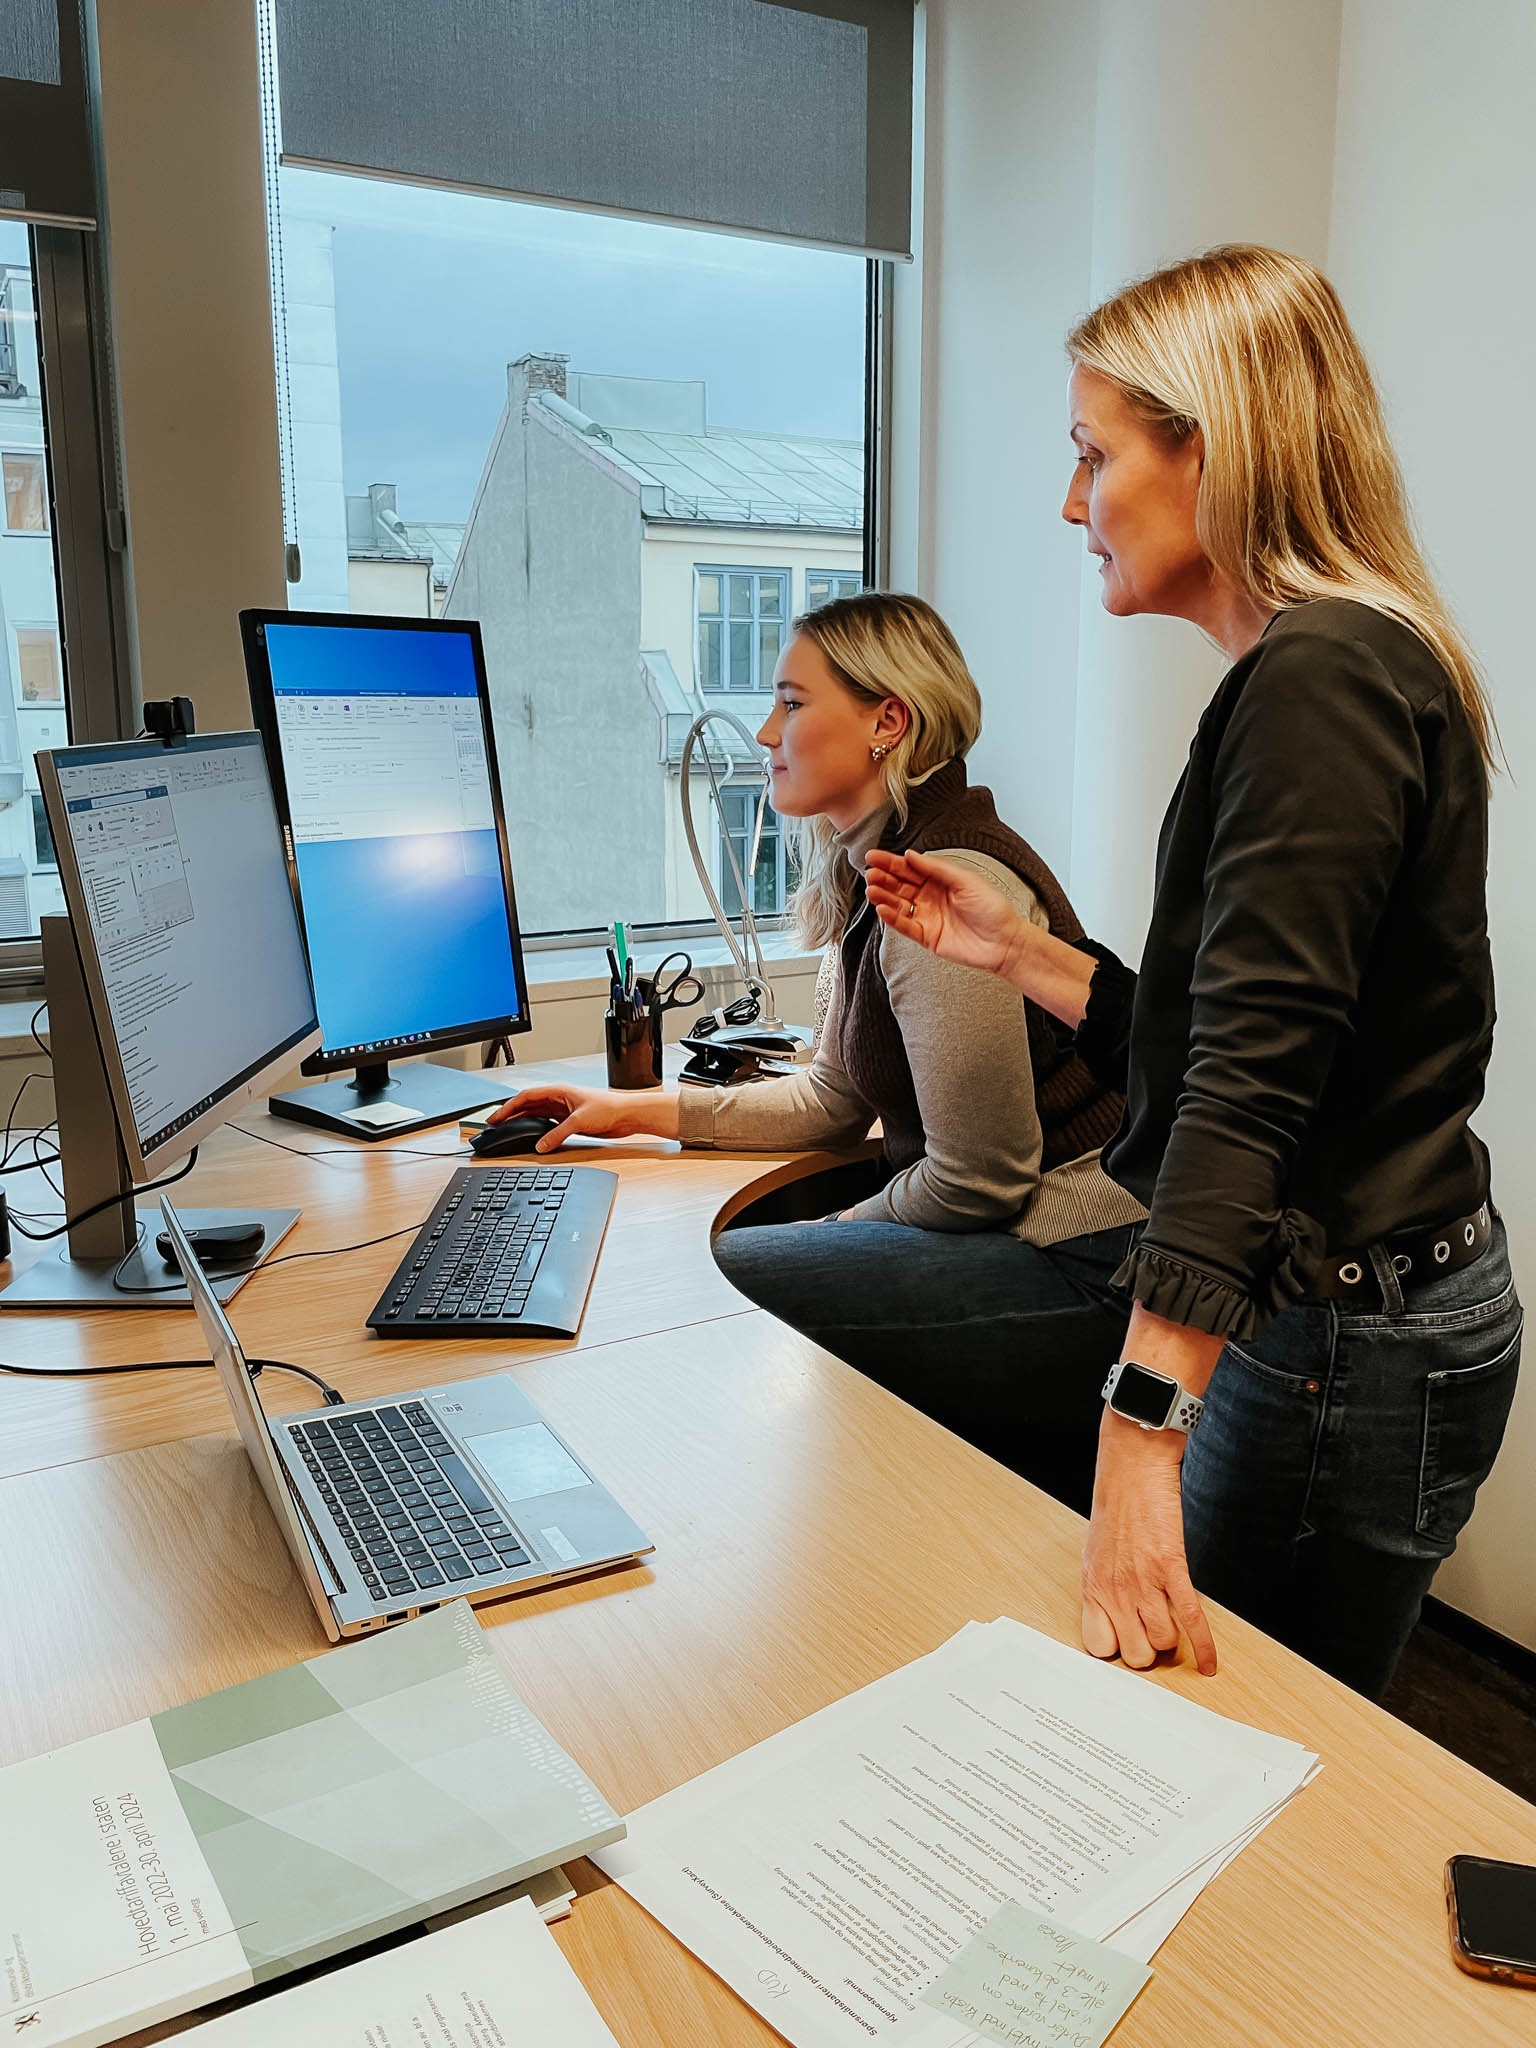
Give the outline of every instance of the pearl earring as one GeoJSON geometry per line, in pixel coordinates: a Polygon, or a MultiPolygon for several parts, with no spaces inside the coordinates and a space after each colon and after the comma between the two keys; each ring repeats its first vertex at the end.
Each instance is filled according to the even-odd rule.
{"type": "Polygon", "coordinates": [[[872,761],[879,763],[891,752],[895,743],[891,742],[884,742],[871,746],[870,753],[872,761]]]}

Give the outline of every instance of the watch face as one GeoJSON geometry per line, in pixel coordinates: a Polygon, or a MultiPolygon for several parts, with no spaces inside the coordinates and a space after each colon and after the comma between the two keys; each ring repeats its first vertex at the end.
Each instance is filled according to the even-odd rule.
{"type": "Polygon", "coordinates": [[[1179,1390],[1176,1382],[1162,1374],[1135,1363],[1126,1363],[1122,1367],[1111,1404],[1115,1410],[1133,1420],[1153,1428],[1163,1428],[1166,1424],[1179,1390]]]}

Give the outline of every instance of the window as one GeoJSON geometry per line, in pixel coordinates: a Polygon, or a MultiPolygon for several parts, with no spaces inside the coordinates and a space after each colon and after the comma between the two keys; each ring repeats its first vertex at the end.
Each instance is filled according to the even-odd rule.
{"type": "Polygon", "coordinates": [[[31,802],[35,866],[40,871],[57,871],[57,857],[48,822],[44,802],[40,793],[34,792],[31,796],[31,802]]]}
{"type": "Polygon", "coordinates": [[[0,473],[4,509],[0,521],[0,968],[8,979],[34,980],[40,966],[38,920],[65,908],[38,787],[35,755],[83,739],[113,739],[126,730],[123,619],[118,573],[107,553],[99,428],[104,416],[104,357],[97,351],[99,293],[93,235],[0,219],[0,473]]]}
{"type": "MultiPolygon", "coordinates": [[[[711,914],[683,842],[682,745],[703,687],[724,709],[768,685],[808,570],[863,559],[866,263],[861,255],[279,164],[270,182],[289,540],[297,549],[288,596],[295,609],[421,611],[431,575],[434,611],[480,622],[520,923],[527,936],[599,930],[609,922],[686,924],[711,914]],[[410,318],[411,375],[401,377],[402,315],[410,318]]],[[[688,798],[706,859],[721,851],[705,795],[688,798]]],[[[781,856],[775,852],[770,897],[782,903],[781,856]]]]}
{"type": "Polygon", "coordinates": [[[6,531],[13,533],[48,533],[46,485],[44,459],[41,451],[5,451],[0,457],[0,475],[3,479],[6,531]]]}
{"type": "Polygon", "coordinates": [[[858,594],[863,588],[862,576],[859,572],[830,570],[807,570],[805,606],[808,612],[834,600],[858,594]]]}
{"type": "Polygon", "coordinates": [[[0,397],[14,397],[19,395],[20,379],[17,348],[13,328],[13,314],[10,285],[8,278],[0,282],[0,397]]]}
{"type": "Polygon", "coordinates": [[[695,582],[697,625],[697,686],[702,690],[768,691],[785,635],[789,606],[789,572],[713,566],[697,568],[695,582]]]}
{"type": "MultiPolygon", "coordinates": [[[[762,917],[782,912],[797,879],[797,869],[786,845],[780,821],[770,804],[764,818],[757,865],[752,878],[753,915],[762,917]]],[[[725,831],[735,852],[737,864],[745,876],[757,802],[764,800],[755,789],[726,787],[721,791],[725,831]]],[[[719,861],[719,895],[727,915],[733,918],[740,914],[741,900],[733,869],[722,842],[719,861]]]]}
{"type": "Polygon", "coordinates": [[[59,658],[58,632],[53,626],[33,627],[18,626],[16,635],[19,700],[22,704],[63,704],[63,681],[59,658]]]}

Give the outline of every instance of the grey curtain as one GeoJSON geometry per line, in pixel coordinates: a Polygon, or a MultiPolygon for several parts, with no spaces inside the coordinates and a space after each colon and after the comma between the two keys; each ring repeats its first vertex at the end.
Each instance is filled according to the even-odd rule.
{"type": "Polygon", "coordinates": [[[732,229],[890,256],[910,255],[913,0],[274,0],[283,160],[732,229]]]}
{"type": "Polygon", "coordinates": [[[47,223],[81,226],[95,226],[95,194],[79,0],[0,0],[0,214],[47,223]]]}

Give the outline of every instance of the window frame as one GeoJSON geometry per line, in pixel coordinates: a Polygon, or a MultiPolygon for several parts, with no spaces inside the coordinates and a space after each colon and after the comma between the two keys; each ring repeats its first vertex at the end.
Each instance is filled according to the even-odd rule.
{"type": "MultiPolygon", "coordinates": [[[[29,231],[42,412],[46,531],[53,557],[64,717],[71,744],[129,737],[138,725],[125,580],[126,529],[108,339],[107,298],[99,236],[86,231],[33,225],[29,231]]],[[[43,992],[40,937],[0,938],[0,989],[40,996],[43,992]]]]}
{"type": "MultiPolygon", "coordinates": [[[[726,841],[739,840],[738,859],[749,888],[753,879],[747,872],[755,794],[767,805],[759,847],[759,860],[772,842],[777,909],[767,911],[753,910],[754,919],[783,918],[789,891],[788,845],[783,823],[760,787],[744,783],[722,785],[721,799],[742,798],[744,816],[739,830],[722,815],[716,819],[716,850],[719,893],[723,904],[727,904],[727,889],[734,891],[735,878],[726,854],[726,841]]],[[[741,909],[731,911],[727,905],[727,915],[737,919],[741,909]]]]}
{"type": "Polygon", "coordinates": [[[696,562],[693,567],[695,686],[700,694],[709,698],[731,698],[764,693],[771,685],[762,680],[761,628],[766,622],[779,625],[781,649],[793,614],[793,568],[742,562],[726,564],[696,562]],[[725,681],[710,685],[701,677],[700,640],[704,624],[719,624],[723,676],[731,673],[729,628],[745,622],[749,629],[749,678],[746,682],[725,681]],[[729,610],[730,595],[727,578],[749,574],[753,580],[753,609],[743,620],[729,610]],[[721,579],[722,607],[720,613],[702,614],[700,607],[700,579],[711,576],[721,579]],[[763,614],[760,603],[762,582],[771,577],[780,587],[780,611],[776,614],[763,614]]]}
{"type": "Polygon", "coordinates": [[[845,595],[855,595],[867,587],[861,571],[815,568],[808,567],[804,572],[805,586],[805,609],[810,610],[815,609],[818,602],[823,603],[832,602],[845,595]],[[834,596],[815,601],[811,597],[810,586],[813,579],[824,579],[834,585],[849,583],[855,587],[847,592],[837,588],[834,596]]]}
{"type": "Polygon", "coordinates": [[[44,449],[13,444],[0,446],[0,530],[8,538],[52,539],[54,529],[50,523],[52,512],[49,496],[46,453],[44,449]],[[41,485],[41,505],[45,524],[39,527],[27,526],[13,526],[10,522],[10,493],[6,486],[5,466],[19,459],[37,463],[41,485]]]}
{"type": "Polygon", "coordinates": [[[58,624],[50,621],[12,619],[10,623],[16,659],[15,667],[17,694],[15,702],[17,710],[56,707],[67,709],[65,688],[62,635],[58,624]],[[29,698],[24,693],[22,669],[23,635],[39,636],[46,633],[52,641],[53,674],[58,690],[58,695],[41,698],[29,698]]]}
{"type": "Polygon", "coordinates": [[[35,872],[43,874],[57,875],[59,871],[57,850],[48,827],[44,802],[40,791],[29,790],[25,792],[31,799],[34,847],[37,853],[35,872]],[[45,861],[42,855],[39,839],[39,829],[48,835],[50,849],[54,855],[52,861],[45,861]]]}

